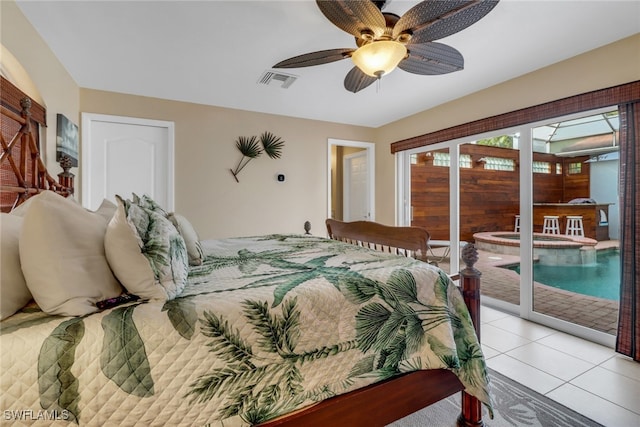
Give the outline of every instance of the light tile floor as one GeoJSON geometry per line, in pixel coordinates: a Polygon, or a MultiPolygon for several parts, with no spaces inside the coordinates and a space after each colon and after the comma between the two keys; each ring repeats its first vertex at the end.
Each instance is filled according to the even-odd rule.
{"type": "Polygon", "coordinates": [[[492,369],[608,427],[640,427],[640,364],[608,348],[538,324],[483,306],[481,310],[481,341],[487,364],[492,369]]]}

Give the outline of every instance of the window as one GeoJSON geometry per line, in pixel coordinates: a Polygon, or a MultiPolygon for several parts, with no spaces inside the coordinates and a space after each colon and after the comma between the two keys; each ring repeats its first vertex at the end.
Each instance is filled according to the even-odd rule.
{"type": "Polygon", "coordinates": [[[450,165],[450,160],[449,153],[435,152],[434,155],[434,166],[438,166],[449,167],[450,165]]]}
{"type": "Polygon", "coordinates": [[[539,173],[550,174],[551,172],[551,164],[548,162],[537,161],[533,161],[532,167],[534,173],[539,173]]]}
{"type": "MultiPolygon", "coordinates": [[[[441,152],[434,152],[434,166],[450,167],[450,157],[449,153],[441,152]]],[[[459,164],[461,168],[471,168],[472,159],[470,155],[466,154],[461,154],[459,158],[459,164]]]]}
{"type": "Polygon", "coordinates": [[[581,169],[582,164],[578,162],[573,162],[575,163],[570,163],[568,167],[568,173],[571,174],[580,174],[582,171],[582,167],[581,169]]]}
{"type": "Polygon", "coordinates": [[[459,160],[460,168],[471,168],[471,156],[467,154],[461,154],[459,160]]]}
{"type": "Polygon", "coordinates": [[[484,169],[491,170],[515,171],[515,161],[511,159],[492,157],[484,157],[484,169]]]}

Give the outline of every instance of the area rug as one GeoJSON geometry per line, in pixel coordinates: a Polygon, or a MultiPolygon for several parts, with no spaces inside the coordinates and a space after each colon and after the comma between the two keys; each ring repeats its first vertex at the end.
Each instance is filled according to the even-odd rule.
{"type": "MultiPolygon", "coordinates": [[[[597,427],[602,425],[500,374],[493,370],[489,370],[494,404],[494,420],[489,419],[488,414],[485,407],[483,417],[486,427],[518,427],[522,426],[543,427],[597,427]]],[[[450,397],[393,423],[388,427],[454,427],[460,411],[460,392],[450,397]]]]}

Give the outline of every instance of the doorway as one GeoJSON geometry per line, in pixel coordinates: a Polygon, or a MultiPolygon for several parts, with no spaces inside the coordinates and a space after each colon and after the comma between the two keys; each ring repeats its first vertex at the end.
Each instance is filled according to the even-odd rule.
{"type": "Polygon", "coordinates": [[[82,113],[82,205],[91,210],[97,209],[105,198],[115,202],[115,194],[129,199],[133,193],[140,195],[147,194],[168,211],[174,211],[174,122],[86,113],[82,113]]]}
{"type": "Polygon", "coordinates": [[[362,220],[375,220],[375,181],[375,144],[367,142],[329,139],[327,160],[328,168],[328,186],[327,217],[345,221],[362,220]]]}
{"type": "Polygon", "coordinates": [[[345,155],[343,159],[343,221],[370,220],[370,209],[369,204],[367,154],[365,148],[354,153],[345,155]]]}

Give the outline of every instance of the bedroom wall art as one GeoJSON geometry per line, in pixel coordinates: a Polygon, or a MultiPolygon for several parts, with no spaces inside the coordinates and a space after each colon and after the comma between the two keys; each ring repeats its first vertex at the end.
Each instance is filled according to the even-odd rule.
{"type": "Polygon", "coordinates": [[[249,137],[241,136],[236,140],[236,146],[241,153],[243,155],[235,169],[230,169],[230,171],[239,184],[238,175],[242,170],[251,160],[259,157],[264,151],[270,158],[275,159],[280,158],[284,142],[281,138],[276,136],[269,132],[263,132],[259,137],[253,136],[249,137]]]}
{"type": "Polygon", "coordinates": [[[78,126],[72,122],[62,114],[57,114],[56,145],[56,161],[72,167],[78,167],[78,126]]]}

